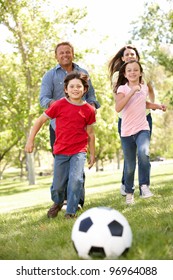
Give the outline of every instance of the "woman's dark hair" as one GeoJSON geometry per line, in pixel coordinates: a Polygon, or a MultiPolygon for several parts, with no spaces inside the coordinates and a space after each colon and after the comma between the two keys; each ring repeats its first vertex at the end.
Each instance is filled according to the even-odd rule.
{"type": "Polygon", "coordinates": [[[125,63],[122,60],[123,54],[124,56],[124,51],[127,49],[133,49],[135,52],[139,62],[140,58],[140,56],[138,52],[138,51],[135,46],[128,44],[130,45],[127,45],[121,48],[114,56],[109,63],[108,66],[109,71],[110,75],[110,80],[112,81],[113,74],[117,71],[119,71],[120,67],[125,63]]]}
{"type": "MultiPolygon", "coordinates": [[[[141,74],[143,73],[143,69],[139,61],[135,60],[131,60],[123,64],[119,70],[119,74],[118,76],[117,83],[114,85],[113,92],[116,93],[119,86],[121,85],[125,85],[128,81],[126,77],[124,76],[125,74],[126,67],[127,65],[135,62],[139,65],[141,74]]],[[[142,74],[139,79],[140,84],[142,80],[142,74]]]]}
{"type": "MultiPolygon", "coordinates": [[[[64,89],[67,89],[67,87],[69,83],[69,81],[73,80],[74,79],[79,79],[82,83],[84,87],[85,91],[86,90],[84,94],[88,91],[89,87],[88,80],[89,79],[88,75],[82,72],[74,71],[73,71],[68,74],[67,75],[64,80],[64,89]]],[[[66,94],[65,92],[66,96],[68,96],[67,92],[66,94]]]]}

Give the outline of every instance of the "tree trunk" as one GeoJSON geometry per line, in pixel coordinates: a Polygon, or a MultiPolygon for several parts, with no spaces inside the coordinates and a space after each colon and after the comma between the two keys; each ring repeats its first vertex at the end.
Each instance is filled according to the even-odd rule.
{"type": "Polygon", "coordinates": [[[120,152],[118,151],[116,152],[117,158],[117,168],[119,171],[120,167],[120,152]]]}
{"type": "Polygon", "coordinates": [[[97,158],[96,160],[96,172],[100,171],[99,170],[99,162],[97,158]]]}
{"type": "Polygon", "coordinates": [[[34,161],[34,157],[33,153],[27,153],[27,161],[28,177],[29,185],[35,185],[35,170],[34,161]]]}

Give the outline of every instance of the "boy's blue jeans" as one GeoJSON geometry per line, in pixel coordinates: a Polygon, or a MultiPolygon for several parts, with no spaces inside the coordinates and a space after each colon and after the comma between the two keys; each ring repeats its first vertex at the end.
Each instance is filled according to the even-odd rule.
{"type": "Polygon", "coordinates": [[[50,187],[51,193],[51,197],[53,201],[57,204],[62,204],[64,200],[65,194],[65,190],[67,187],[67,208],[66,213],[69,214],[75,214],[77,210],[83,187],[83,180],[84,166],[86,158],[86,153],[82,152],[84,153],[80,153],[68,156],[66,155],[55,155],[54,164],[54,173],[53,182],[51,188],[50,187]]]}
{"type": "Polygon", "coordinates": [[[139,186],[144,185],[142,184],[150,185],[150,162],[149,155],[150,135],[150,131],[146,130],[143,130],[132,136],[125,137],[121,137],[122,146],[123,150],[125,164],[124,169],[124,182],[126,193],[133,193],[134,191],[134,180],[136,165],[136,155],[137,153],[138,161],[138,174],[139,186]]]}

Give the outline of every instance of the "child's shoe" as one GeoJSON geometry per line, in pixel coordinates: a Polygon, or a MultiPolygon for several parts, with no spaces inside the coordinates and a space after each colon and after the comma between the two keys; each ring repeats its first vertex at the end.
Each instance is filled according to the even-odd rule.
{"type": "Polygon", "coordinates": [[[126,204],[129,205],[134,203],[134,194],[132,193],[127,193],[126,196],[126,204]]]}
{"type": "Polygon", "coordinates": [[[125,185],[121,184],[120,188],[120,192],[122,196],[126,196],[125,187],[125,185]]]}
{"type": "Polygon", "coordinates": [[[142,185],[141,188],[141,193],[140,197],[143,198],[148,198],[153,196],[153,192],[152,194],[148,186],[146,185],[142,185]]]}

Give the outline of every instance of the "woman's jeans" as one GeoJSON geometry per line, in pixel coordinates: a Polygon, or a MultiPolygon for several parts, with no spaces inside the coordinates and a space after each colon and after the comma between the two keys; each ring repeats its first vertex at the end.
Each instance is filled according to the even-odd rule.
{"type": "Polygon", "coordinates": [[[125,137],[121,137],[121,141],[123,150],[125,164],[124,169],[124,181],[125,189],[126,193],[133,193],[134,191],[134,180],[136,165],[136,154],[138,158],[138,172],[139,186],[146,185],[150,186],[150,162],[149,155],[150,135],[150,131],[146,130],[143,130],[132,136],[125,137]]]}
{"type": "Polygon", "coordinates": [[[76,213],[83,188],[83,182],[84,178],[83,178],[85,159],[86,161],[86,153],[77,153],[79,154],[69,155],[71,156],[63,155],[55,155],[54,166],[54,172],[53,183],[51,187],[51,197],[53,201],[57,204],[62,204],[65,198],[65,191],[67,187],[67,206],[66,213],[70,214],[74,214],[76,213]]]}

